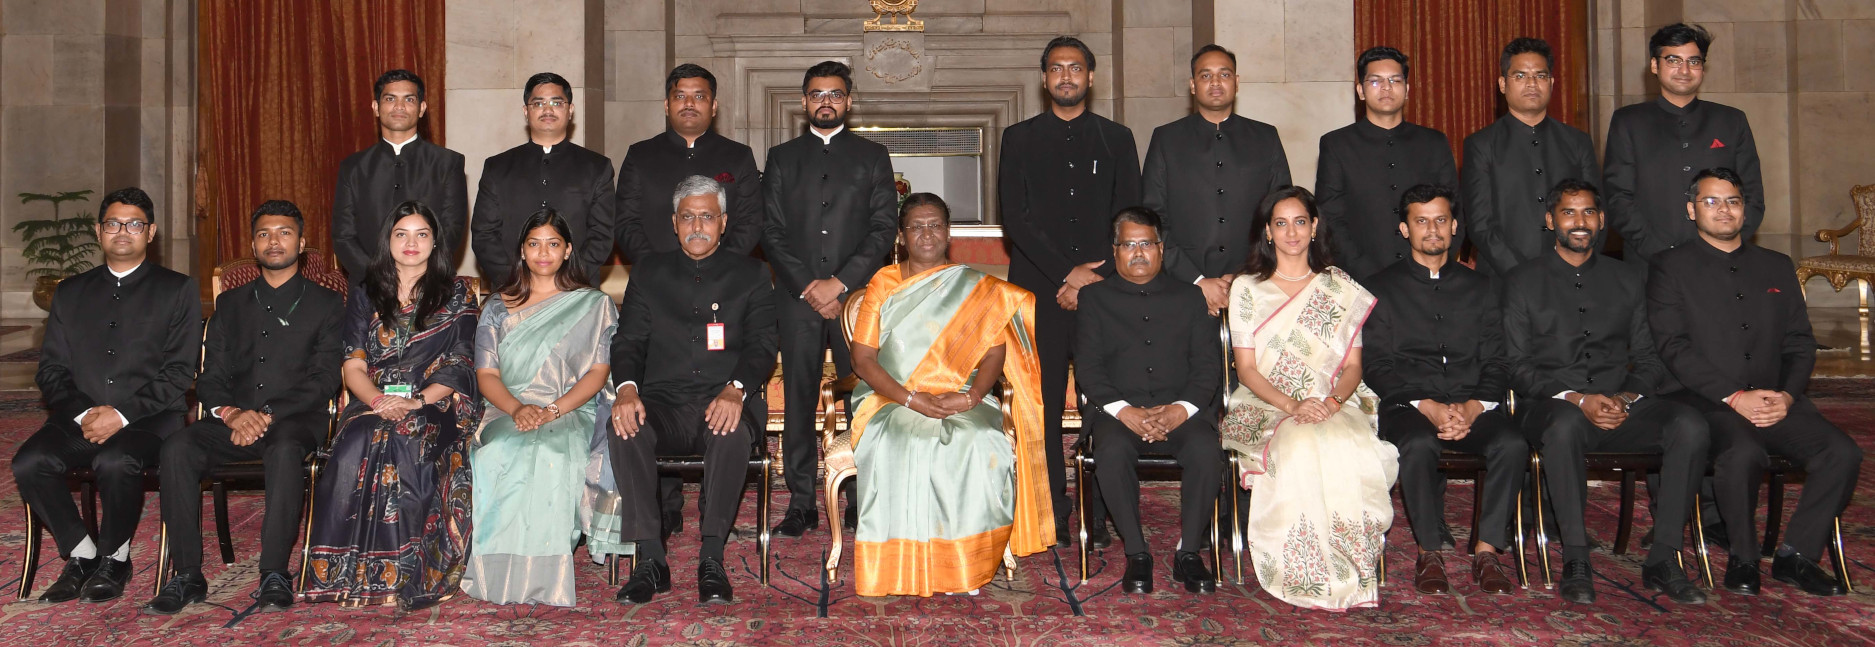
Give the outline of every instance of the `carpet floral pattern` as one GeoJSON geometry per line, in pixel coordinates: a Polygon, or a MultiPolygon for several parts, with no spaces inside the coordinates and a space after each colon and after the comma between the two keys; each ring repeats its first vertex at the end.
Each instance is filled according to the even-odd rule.
{"type": "MultiPolygon", "coordinates": [[[[604,567],[588,562],[580,568],[579,607],[497,606],[459,596],[431,609],[405,614],[393,608],[344,609],[332,604],[300,605],[283,613],[255,614],[252,605],[262,501],[256,493],[230,496],[237,563],[219,565],[210,515],[204,533],[211,601],[170,618],[142,615],[136,607],[151,594],[156,549],[157,501],[152,493],[133,552],[136,574],[124,599],[100,605],[40,603],[29,599],[0,604],[0,645],[403,645],[740,645],[1146,645],[1191,646],[1284,643],[1298,645],[1789,645],[1866,644],[1875,633],[1875,598],[1866,592],[1825,600],[1804,596],[1767,576],[1763,595],[1753,599],[1719,592],[1703,607],[1678,607],[1639,585],[1639,550],[1623,556],[1596,553],[1599,602],[1589,607],[1561,602],[1538,581],[1527,591],[1508,596],[1479,595],[1458,556],[1447,560],[1455,594],[1423,597],[1410,591],[1415,550],[1401,514],[1388,538],[1388,578],[1379,607],[1339,614],[1290,608],[1257,587],[1246,563],[1246,584],[1221,583],[1215,596],[1190,595],[1170,580],[1170,555],[1176,539],[1176,484],[1147,484],[1141,510],[1157,559],[1157,593],[1127,596],[1117,588],[1124,561],[1117,547],[1093,555],[1089,581],[1080,584],[1077,553],[1070,547],[1021,559],[1014,582],[1001,577],[977,596],[860,599],[851,592],[851,560],[844,560],[839,583],[825,582],[822,566],[829,536],[825,526],[801,539],[774,539],[772,587],[758,585],[753,497],[746,499],[738,539],[727,549],[736,604],[703,608],[695,603],[695,523],[671,540],[673,591],[644,606],[630,607],[613,602],[604,567]]],[[[1843,522],[1856,581],[1875,590],[1875,469],[1864,469],[1856,500],[1843,522]]],[[[0,482],[0,600],[13,600],[24,537],[18,493],[10,478],[0,482]]],[[[1825,413],[1875,454],[1875,402],[1832,397],[1819,401],[1825,413]]],[[[37,408],[0,403],[0,457],[7,460],[44,419],[37,408]]],[[[1612,538],[1618,489],[1610,484],[1591,488],[1589,521],[1592,535],[1612,538]]],[[[1471,482],[1452,481],[1446,515],[1457,537],[1468,535],[1471,482]]],[[[35,588],[43,591],[63,566],[48,538],[35,588]]],[[[1637,507],[1636,537],[1649,527],[1644,502],[1637,507]]],[[[786,492],[777,481],[776,509],[786,506],[786,492]]],[[[1715,569],[1723,567],[1724,554],[1714,552],[1715,569]]]]}

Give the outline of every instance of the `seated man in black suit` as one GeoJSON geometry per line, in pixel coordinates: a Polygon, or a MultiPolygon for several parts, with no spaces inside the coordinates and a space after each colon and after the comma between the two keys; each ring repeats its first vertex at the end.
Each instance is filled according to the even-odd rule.
{"type": "Polygon", "coordinates": [[[1497,556],[1510,542],[1506,531],[1528,464],[1529,448],[1502,405],[1509,386],[1499,296],[1490,278],[1448,258],[1448,252],[1459,228],[1453,209],[1456,194],[1446,186],[1420,184],[1407,189],[1400,199],[1400,235],[1408,240],[1411,255],[1364,279],[1364,286],[1379,299],[1364,328],[1364,380],[1380,397],[1379,436],[1398,447],[1401,492],[1420,551],[1414,587],[1424,595],[1450,592],[1442,555],[1443,477],[1437,470],[1442,449],[1485,455],[1486,467],[1471,573],[1481,592],[1509,595],[1514,589],[1497,556]]]}
{"type": "Polygon", "coordinates": [[[777,354],[777,319],[769,268],[762,261],[721,249],[728,218],[727,190],[714,179],[692,175],[675,186],[673,223],[681,249],[649,253],[637,263],[624,297],[611,351],[613,378],[619,387],[612,411],[611,460],[621,495],[622,539],[636,542],[638,561],[617,600],[639,605],[670,589],[659,502],[656,459],[662,455],[704,455],[705,473],[700,495],[702,548],[697,570],[700,603],[730,603],[734,596],[722,559],[741,500],[752,444],[760,441],[767,413],[761,391],[772,374],[777,354]]]}
{"type": "Polygon", "coordinates": [[[301,275],[298,264],[303,247],[304,218],[294,203],[274,199],[261,205],[251,216],[252,248],[262,272],[258,279],[220,294],[206,331],[203,367],[197,383],[198,398],[209,415],[168,438],[162,448],[161,504],[174,575],[143,609],[148,614],[170,615],[206,598],[207,584],[201,572],[202,544],[200,535],[201,481],[212,467],[228,462],[263,460],[266,497],[259,564],[261,579],[255,598],[263,611],[284,610],[295,601],[287,568],[299,528],[306,485],[304,458],[324,442],[330,427],[329,401],[339,392],[342,351],[343,296],[301,275]]]}
{"type": "Polygon", "coordinates": [[[1745,242],[1751,196],[1741,195],[1746,182],[1730,168],[1701,170],[1688,190],[1688,214],[1697,229],[1697,239],[1654,255],[1648,289],[1649,321],[1663,361],[1684,389],[1665,396],[1700,411],[1711,428],[1715,501],[1731,536],[1729,545],[1747,554],[1732,553],[1724,578],[1725,589],[1743,595],[1757,595],[1760,584],[1755,518],[1757,491],[1771,450],[1789,458],[1808,472],[1801,497],[1772,563],[1772,576],[1816,596],[1844,595],[1843,584],[1816,563],[1830,537],[1833,521],[1851,501],[1864,453],[1848,435],[1821,416],[1804,392],[1815,361],[1816,346],[1804,299],[1788,256],[1745,242]]]}
{"type": "Polygon", "coordinates": [[[156,235],[153,201],[141,189],[131,187],[108,194],[99,205],[98,237],[106,263],[60,282],[47,320],[42,355],[35,381],[50,410],[47,423],[21,446],[11,464],[21,498],[50,530],[61,554],[69,557],[61,574],[40,600],[102,602],[117,598],[131,574],[130,545],[144,506],[143,470],[157,463],[162,441],[183,426],[184,394],[193,384],[201,335],[199,299],[193,279],[149,261],[145,251],[156,235]],[[66,472],[83,466],[92,469],[102,503],[98,538],[90,536],[67,487],[66,472]]]}
{"type": "Polygon", "coordinates": [[[1217,429],[1218,376],[1222,368],[1217,319],[1210,316],[1203,292],[1195,285],[1162,275],[1163,249],[1161,217],[1147,208],[1124,208],[1114,219],[1115,274],[1082,289],[1079,294],[1079,327],[1075,341],[1075,378],[1087,400],[1082,408],[1086,433],[1092,434],[1099,486],[1128,556],[1123,588],[1130,593],[1151,593],[1153,561],[1140,529],[1137,459],[1143,453],[1175,455],[1181,467],[1181,542],[1174,560],[1174,578],[1192,592],[1213,593],[1216,579],[1197,551],[1203,545],[1220,487],[1222,451],[1217,429]]]}

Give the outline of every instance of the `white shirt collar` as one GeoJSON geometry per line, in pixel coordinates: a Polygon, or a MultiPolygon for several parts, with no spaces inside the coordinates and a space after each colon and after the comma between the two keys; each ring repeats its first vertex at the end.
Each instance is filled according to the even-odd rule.
{"type": "Polygon", "coordinates": [[[832,133],[823,135],[817,130],[811,127],[810,126],[809,132],[822,139],[824,145],[830,144],[832,138],[844,131],[844,125],[843,124],[835,128],[832,133]]]}
{"type": "Polygon", "coordinates": [[[410,138],[402,142],[392,142],[386,138],[383,140],[393,148],[394,155],[401,155],[401,149],[405,146],[415,141],[419,138],[417,135],[413,134],[410,138]]]}
{"type": "Polygon", "coordinates": [[[106,265],[106,269],[117,279],[121,279],[133,273],[142,266],[140,262],[139,265],[135,266],[129,270],[120,273],[106,265]]]}

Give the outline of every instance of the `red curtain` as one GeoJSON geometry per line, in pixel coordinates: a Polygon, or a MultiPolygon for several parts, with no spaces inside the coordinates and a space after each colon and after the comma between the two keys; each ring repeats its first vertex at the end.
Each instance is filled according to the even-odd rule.
{"type": "Polygon", "coordinates": [[[1551,44],[1556,80],[1549,110],[1550,117],[1593,133],[1587,121],[1587,29],[1585,0],[1355,0],[1355,52],[1384,44],[1399,49],[1410,58],[1412,92],[1405,111],[1406,120],[1443,131],[1450,139],[1456,156],[1462,156],[1462,138],[1490,124],[1507,111],[1498,87],[1500,51],[1510,40],[1522,36],[1541,38],[1551,44]]]}
{"type": "Polygon", "coordinates": [[[330,251],[329,218],[338,165],[346,156],[371,144],[378,136],[376,121],[369,108],[375,79],[385,70],[406,68],[424,78],[428,110],[418,133],[441,145],[444,128],[444,0],[204,0],[199,8],[199,163],[197,199],[200,266],[204,272],[220,264],[251,255],[247,230],[250,211],[268,199],[291,199],[307,217],[306,245],[330,251]]]}

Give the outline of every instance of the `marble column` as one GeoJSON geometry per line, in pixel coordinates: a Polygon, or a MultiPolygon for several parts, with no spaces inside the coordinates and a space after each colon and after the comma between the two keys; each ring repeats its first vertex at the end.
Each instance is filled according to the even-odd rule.
{"type": "Polygon", "coordinates": [[[1313,188],[1320,136],[1353,122],[1355,95],[1353,3],[1342,0],[1216,0],[1214,22],[1217,43],[1237,53],[1241,85],[1236,108],[1238,114],[1274,125],[1279,130],[1295,184],[1313,188]]]}

